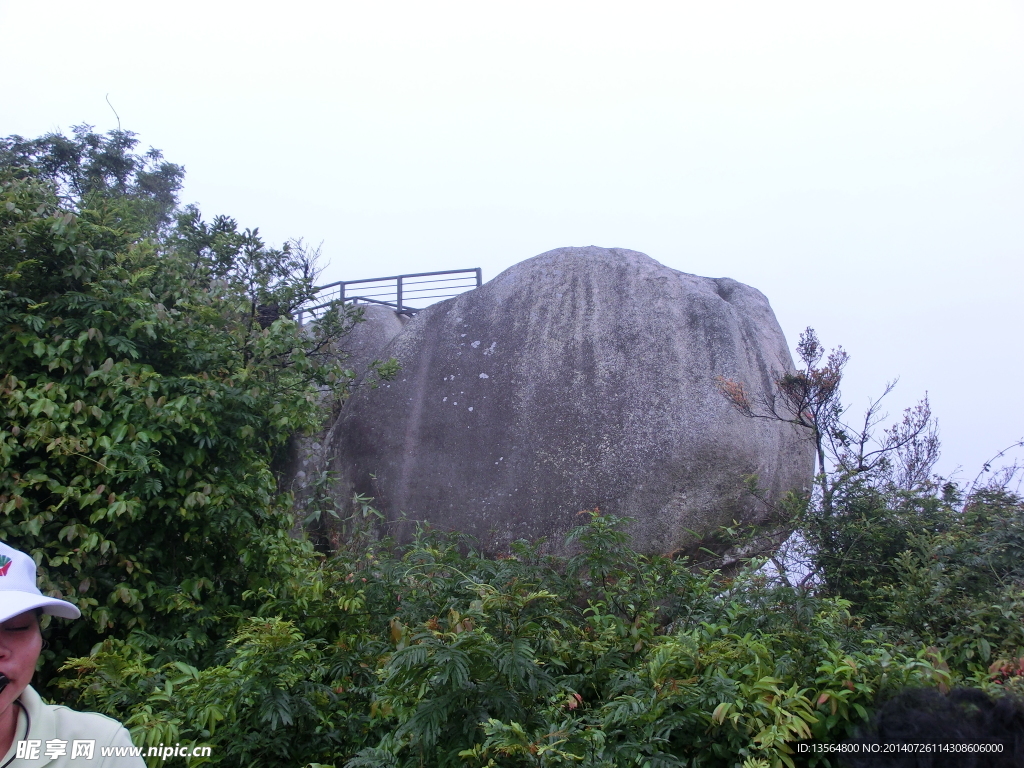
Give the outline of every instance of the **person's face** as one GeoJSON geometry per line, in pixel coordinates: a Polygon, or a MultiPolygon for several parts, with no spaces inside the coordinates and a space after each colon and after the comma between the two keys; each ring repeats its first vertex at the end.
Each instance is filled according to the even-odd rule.
{"type": "Polygon", "coordinates": [[[42,646],[42,641],[37,617],[34,611],[29,611],[0,623],[0,672],[9,678],[10,682],[0,695],[0,713],[5,712],[27,687],[31,681],[42,646]]]}

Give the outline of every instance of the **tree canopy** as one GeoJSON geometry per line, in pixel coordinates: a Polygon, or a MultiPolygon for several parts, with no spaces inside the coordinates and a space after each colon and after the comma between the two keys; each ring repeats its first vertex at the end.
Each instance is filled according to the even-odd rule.
{"type": "Polygon", "coordinates": [[[115,205],[124,218],[121,222],[144,234],[153,234],[172,223],[178,204],[178,196],[184,177],[184,167],[164,160],[161,152],[153,148],[142,154],[134,153],[138,143],[135,133],[119,129],[110,131],[106,135],[94,133],[92,126],[82,124],[73,128],[71,138],[57,132],[33,139],[11,136],[0,140],[0,166],[9,177],[39,179],[47,182],[61,203],[68,208],[91,208],[115,205]]]}
{"type": "Polygon", "coordinates": [[[12,136],[0,146],[0,536],[36,558],[45,589],[75,602],[85,615],[66,635],[56,634],[49,654],[56,660],[85,653],[104,636],[133,632],[148,648],[173,649],[196,663],[230,630],[223,618],[252,612],[244,593],[282,578],[301,543],[287,536],[293,522],[272,470],[273,461],[293,434],[320,426],[325,398],[344,399],[352,377],[333,346],[360,317],[353,309],[340,307],[311,329],[299,329],[290,312],[314,294],[317,256],[297,241],[273,248],[226,216],[205,222],[196,206],[178,207],[182,167],[162,161],[159,151],[133,155],[136,140],[131,132],[113,131],[103,137],[80,125],[72,138],[54,135],[28,141],[12,136]]]}

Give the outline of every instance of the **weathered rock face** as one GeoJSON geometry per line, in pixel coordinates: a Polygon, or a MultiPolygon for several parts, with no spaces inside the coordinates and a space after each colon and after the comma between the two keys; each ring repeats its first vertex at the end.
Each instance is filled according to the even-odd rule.
{"type": "MultiPolygon", "coordinates": [[[[551,551],[561,551],[564,534],[580,522],[579,511],[596,508],[638,519],[630,531],[640,551],[664,552],[691,547],[697,538],[733,521],[764,522],[768,508],[745,492],[744,476],[756,474],[771,498],[809,485],[814,463],[809,442],[790,425],[746,418],[735,412],[716,387],[717,375],[744,381],[752,398],[771,386],[773,373],[793,367],[786,342],[766,298],[756,290],[730,279],[708,279],[672,270],[636,251],[590,247],[557,249],[515,265],[480,288],[422,310],[390,342],[380,355],[397,357],[403,368],[397,381],[375,390],[364,390],[350,400],[323,445],[340,480],[338,494],[368,494],[392,522],[401,516],[472,534],[491,552],[505,550],[512,540],[548,537],[551,551]]],[[[393,527],[400,539],[410,535],[411,521],[393,527]]]]}
{"type": "Polygon", "coordinates": [[[383,351],[389,342],[402,331],[408,320],[407,316],[397,314],[389,308],[381,305],[367,304],[361,305],[364,321],[355,325],[342,342],[346,354],[345,365],[361,375],[365,373],[373,361],[387,358],[383,351]]]}
{"type": "MultiPolygon", "coordinates": [[[[392,339],[401,332],[408,318],[380,305],[367,304],[362,306],[364,322],[356,324],[343,340],[345,366],[356,372],[356,388],[360,388],[374,360],[387,360],[382,351],[392,339]]],[[[309,437],[294,435],[287,455],[279,468],[279,475],[284,489],[294,492],[297,510],[302,510],[310,499],[312,490],[310,484],[314,476],[323,470],[328,463],[325,452],[325,435],[316,435],[309,437]]]]}

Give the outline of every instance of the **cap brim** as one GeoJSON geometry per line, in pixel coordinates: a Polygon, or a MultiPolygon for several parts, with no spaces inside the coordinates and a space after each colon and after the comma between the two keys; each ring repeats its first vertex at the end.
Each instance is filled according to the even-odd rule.
{"type": "Polygon", "coordinates": [[[25,612],[41,608],[44,613],[68,619],[78,619],[81,615],[80,610],[69,602],[40,595],[34,595],[23,592],[5,591],[0,591],[0,622],[6,621],[25,612]]]}

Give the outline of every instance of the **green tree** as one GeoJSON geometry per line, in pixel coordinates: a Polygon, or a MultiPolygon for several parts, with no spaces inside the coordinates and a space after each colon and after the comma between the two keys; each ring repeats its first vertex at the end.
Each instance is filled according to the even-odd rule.
{"type": "Polygon", "coordinates": [[[71,137],[58,133],[51,133],[33,140],[14,135],[0,140],[0,168],[15,178],[36,178],[48,181],[64,207],[70,209],[82,207],[115,209],[120,222],[143,234],[155,234],[173,222],[185,168],[164,160],[161,151],[152,148],[140,155],[133,151],[139,144],[134,132],[117,129],[105,135],[95,133],[91,126],[82,124],[73,128],[71,137]]]}
{"type": "Polygon", "coordinates": [[[853,611],[866,625],[878,627],[904,643],[936,647],[963,674],[985,678],[991,661],[1024,658],[1024,635],[1019,628],[1024,597],[1024,576],[1018,564],[1024,535],[1024,502],[1006,487],[1014,472],[998,474],[987,486],[974,485],[965,492],[951,482],[930,475],[940,448],[927,397],[886,430],[878,428],[884,416],[876,399],[860,422],[851,425],[839,391],[847,356],[840,348],[826,356],[812,329],[807,329],[796,348],[801,365],[796,371],[776,375],[774,392],[753,403],[740,382],[719,381],[724,396],[748,417],[785,421],[805,428],[817,454],[816,494],[795,507],[791,525],[798,532],[772,560],[784,580],[795,574],[802,588],[848,600],[853,611]]]}
{"type": "Polygon", "coordinates": [[[271,465],[292,434],[320,426],[325,397],[344,398],[353,374],[344,368],[334,346],[360,317],[352,308],[339,307],[311,329],[299,329],[289,312],[314,294],[315,256],[296,242],[279,249],[267,248],[255,230],[239,231],[234,221],[221,216],[207,225],[194,207],[175,212],[173,227],[167,223],[178,166],[156,167],[130,154],[135,139],[121,131],[104,138],[78,129],[71,148],[52,136],[35,143],[7,139],[0,180],[0,536],[37,559],[44,589],[78,603],[85,618],[51,640],[50,661],[83,654],[106,635],[131,633],[142,646],[195,663],[209,657],[233,631],[235,621],[256,608],[244,595],[265,585],[284,583],[309,545],[290,538],[289,497],[279,494],[271,465]],[[168,183],[150,185],[153,173],[168,183]]]}

